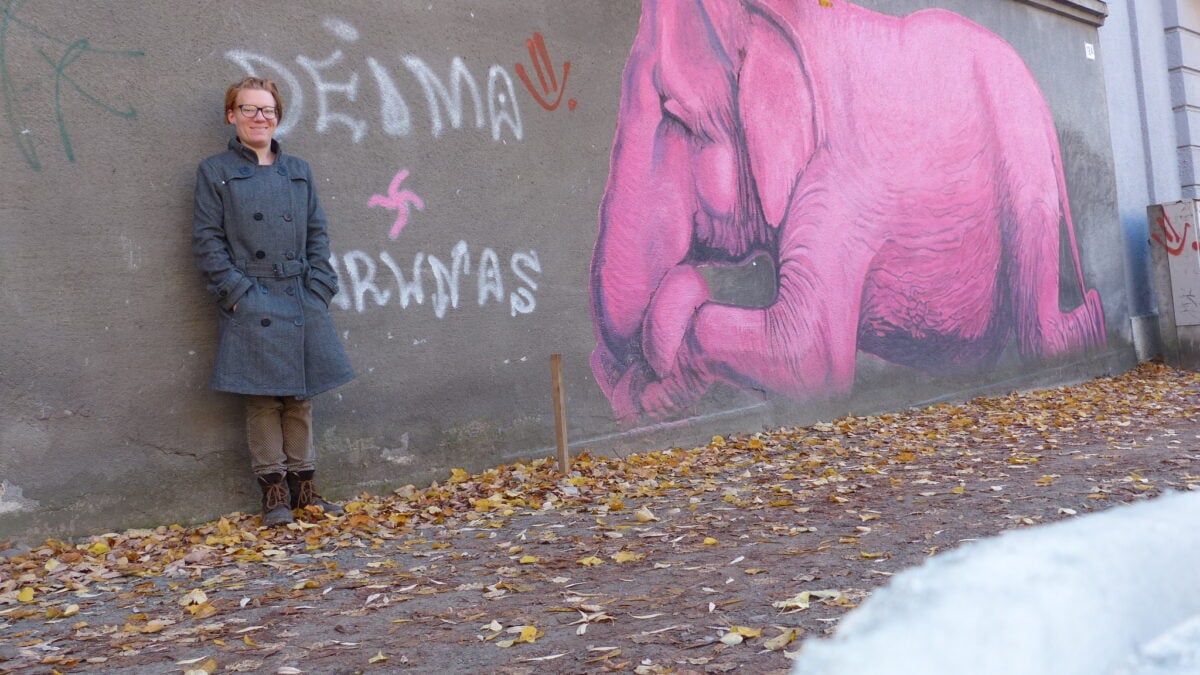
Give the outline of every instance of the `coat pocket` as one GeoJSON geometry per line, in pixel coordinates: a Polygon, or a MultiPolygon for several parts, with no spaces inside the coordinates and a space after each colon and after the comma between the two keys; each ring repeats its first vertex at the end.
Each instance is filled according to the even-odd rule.
{"type": "Polygon", "coordinates": [[[234,324],[238,323],[241,307],[241,302],[234,305],[238,309],[227,308],[219,304],[217,306],[220,324],[220,330],[223,332],[228,324],[234,324]]]}
{"type": "Polygon", "coordinates": [[[309,293],[317,298],[326,309],[329,308],[333,295],[333,291],[323,283],[315,278],[310,277],[305,281],[305,286],[309,293]]]}

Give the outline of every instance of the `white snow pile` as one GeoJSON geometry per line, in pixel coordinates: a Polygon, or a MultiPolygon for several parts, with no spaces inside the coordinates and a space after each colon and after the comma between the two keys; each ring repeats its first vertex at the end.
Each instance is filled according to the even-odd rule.
{"type": "Polygon", "coordinates": [[[1079,674],[1179,675],[1200,673],[1200,493],[1167,495],[1153,500],[969,543],[898,575],[842,620],[833,638],[805,642],[794,666],[794,675],[940,675],[944,674],[1063,675],[1079,674]]]}

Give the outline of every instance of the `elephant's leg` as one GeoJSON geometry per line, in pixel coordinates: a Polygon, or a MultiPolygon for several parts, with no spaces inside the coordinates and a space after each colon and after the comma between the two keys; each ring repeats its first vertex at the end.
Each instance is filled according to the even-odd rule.
{"type": "Polygon", "coordinates": [[[1005,94],[992,108],[1004,174],[1001,179],[1008,207],[1003,216],[1005,249],[1011,269],[1010,285],[1018,343],[1022,353],[1052,356],[1104,346],[1106,339],[1103,312],[1098,292],[1085,287],[1075,241],[1056,131],[1052,118],[1038,88],[1016,56],[1006,65],[1000,64],[984,73],[991,90],[1005,94]],[[1083,304],[1065,313],[1059,306],[1060,270],[1060,246],[1066,247],[1074,268],[1071,272],[1083,296],[1083,304]],[[1059,234],[1065,230],[1065,241],[1059,234]]]}
{"type": "Polygon", "coordinates": [[[697,373],[684,376],[674,370],[694,314],[709,298],[707,283],[693,265],[678,264],[662,277],[646,307],[641,330],[641,357],[623,369],[612,369],[606,364],[598,364],[597,359],[603,347],[599,343],[593,354],[593,368],[597,373],[602,369],[617,374],[611,389],[606,391],[615,414],[621,424],[634,425],[643,409],[642,396],[648,386],[665,378],[671,384],[673,403],[665,408],[657,405],[651,410],[665,414],[690,404],[702,396],[712,382],[697,373]]]}
{"type": "Polygon", "coordinates": [[[853,385],[861,289],[873,252],[867,249],[850,250],[856,225],[848,210],[823,205],[809,206],[807,211],[820,217],[820,225],[802,224],[790,227],[780,240],[779,287],[776,301],[767,308],[753,309],[706,302],[696,310],[670,372],[647,384],[640,400],[642,409],[654,416],[663,416],[700,396],[713,381],[725,381],[740,388],[780,394],[802,400],[813,396],[846,393],[853,385]]]}
{"type": "Polygon", "coordinates": [[[591,265],[591,306],[597,341],[591,360],[593,372],[619,417],[628,417],[632,411],[619,409],[619,388],[628,389],[629,380],[644,380],[647,366],[643,352],[642,334],[651,304],[659,294],[667,274],[687,256],[691,243],[695,206],[686,148],[669,144],[657,149],[623,146],[614,154],[612,173],[601,213],[601,227],[591,265]]]}
{"type": "Polygon", "coordinates": [[[712,378],[706,369],[697,367],[694,359],[687,357],[689,337],[697,311],[709,302],[710,294],[706,282],[696,267],[688,264],[679,264],[668,273],[659,287],[648,309],[642,332],[642,349],[651,370],[630,378],[628,393],[633,396],[636,407],[656,417],[669,416],[699,400],[712,384],[712,378]]]}
{"type": "MultiPolygon", "coordinates": [[[[593,267],[593,313],[596,325],[597,342],[590,361],[593,373],[610,402],[616,417],[624,423],[635,423],[641,409],[637,400],[646,383],[656,377],[652,364],[669,358],[679,341],[697,301],[683,299],[695,291],[679,289],[677,270],[685,267],[678,263],[686,253],[688,238],[673,231],[666,237],[666,227],[644,228],[636,231],[645,235],[629,247],[630,255],[607,261],[598,255],[593,267]],[[661,258],[646,257],[644,251],[665,253],[661,258]]],[[[611,252],[612,248],[599,250],[611,252]]]]}
{"type": "Polygon", "coordinates": [[[596,345],[590,356],[589,363],[594,376],[605,395],[611,399],[613,394],[613,389],[623,373],[622,365],[618,361],[600,334],[597,330],[596,345]]]}
{"type": "MultiPolygon", "coordinates": [[[[1059,289],[1062,282],[1060,266],[1060,246],[1074,247],[1073,240],[1062,241],[1060,235],[1061,213],[1057,180],[1051,175],[1025,183],[1012,193],[1014,207],[1010,218],[1009,251],[1012,272],[1010,285],[1013,301],[1018,343],[1022,353],[1051,357],[1104,346],[1106,340],[1103,311],[1097,290],[1083,288],[1083,304],[1064,313],[1059,304],[1059,289]]],[[[1078,252],[1071,249],[1070,254],[1077,262],[1078,252]]]]}
{"type": "Polygon", "coordinates": [[[670,375],[678,358],[678,353],[684,341],[696,311],[711,299],[707,283],[694,265],[679,264],[665,275],[648,307],[642,330],[642,351],[647,362],[659,378],[670,375]]]}

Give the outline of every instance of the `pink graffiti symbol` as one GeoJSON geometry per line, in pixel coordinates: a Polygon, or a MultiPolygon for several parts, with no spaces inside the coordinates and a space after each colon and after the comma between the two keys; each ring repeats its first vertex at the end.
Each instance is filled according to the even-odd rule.
{"type": "MultiPolygon", "coordinates": [[[[1152,233],[1151,237],[1165,248],[1169,255],[1176,256],[1182,253],[1186,245],[1188,232],[1192,224],[1185,221],[1182,234],[1172,224],[1169,217],[1165,213],[1155,219],[1158,226],[1163,236],[1161,238],[1158,233],[1152,233]]],[[[1192,246],[1193,250],[1200,250],[1200,243],[1194,242],[1192,246]]]]}
{"type": "Polygon", "coordinates": [[[381,206],[388,209],[397,211],[396,219],[389,233],[389,238],[396,239],[406,224],[409,216],[409,203],[419,211],[424,209],[424,202],[418,195],[409,190],[400,190],[400,186],[410,173],[405,169],[397,173],[391,182],[386,195],[373,195],[368,202],[369,207],[381,206]]]}
{"type": "MultiPolygon", "coordinates": [[[[571,64],[568,60],[563,63],[563,70],[561,88],[555,74],[555,69],[545,45],[544,39],[540,33],[535,32],[532,38],[525,41],[543,93],[537,91],[523,65],[517,63],[515,67],[518,75],[532,96],[544,109],[552,111],[558,108],[564,94],[571,64]],[[548,96],[557,93],[557,98],[550,104],[541,94],[548,96]]],[[[577,102],[573,99],[568,99],[568,108],[574,110],[577,102]]]]}

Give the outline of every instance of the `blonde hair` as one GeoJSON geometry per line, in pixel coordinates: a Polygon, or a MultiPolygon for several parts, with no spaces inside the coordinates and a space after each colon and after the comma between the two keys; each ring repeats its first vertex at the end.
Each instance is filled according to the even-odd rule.
{"type": "Polygon", "coordinates": [[[244,90],[261,90],[270,93],[275,100],[276,116],[276,121],[282,121],[284,114],[284,103],[275,83],[270,79],[248,76],[237,83],[230,85],[226,92],[225,99],[226,124],[228,124],[228,112],[232,111],[237,105],[236,101],[239,93],[244,90]]]}

